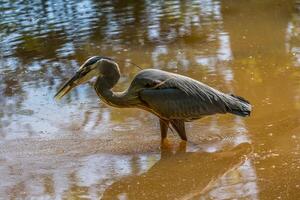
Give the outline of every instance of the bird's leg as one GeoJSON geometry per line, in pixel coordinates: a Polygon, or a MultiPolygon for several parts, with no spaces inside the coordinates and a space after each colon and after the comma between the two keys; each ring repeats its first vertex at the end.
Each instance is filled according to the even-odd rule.
{"type": "Polygon", "coordinates": [[[166,139],[169,125],[169,121],[161,119],[160,118],[160,123],[161,137],[162,142],[166,139]]]}
{"type": "Polygon", "coordinates": [[[160,122],[161,136],[161,149],[169,149],[170,147],[170,145],[167,139],[167,134],[169,126],[169,122],[170,121],[166,120],[160,118],[160,122]]]}
{"type": "Polygon", "coordinates": [[[185,129],[185,125],[183,120],[177,120],[175,119],[170,121],[173,127],[177,132],[182,140],[187,141],[187,138],[185,129]]]}

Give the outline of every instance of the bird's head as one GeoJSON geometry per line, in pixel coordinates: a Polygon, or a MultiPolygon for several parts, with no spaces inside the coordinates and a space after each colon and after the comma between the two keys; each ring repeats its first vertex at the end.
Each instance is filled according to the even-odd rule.
{"type": "Polygon", "coordinates": [[[85,61],[81,66],[74,76],[67,81],[58,91],[54,96],[56,99],[60,99],[68,93],[74,88],[79,85],[83,84],[87,82],[94,77],[103,76],[109,77],[116,73],[116,72],[119,73],[119,69],[118,65],[113,59],[106,57],[97,56],[93,56],[85,61]]]}

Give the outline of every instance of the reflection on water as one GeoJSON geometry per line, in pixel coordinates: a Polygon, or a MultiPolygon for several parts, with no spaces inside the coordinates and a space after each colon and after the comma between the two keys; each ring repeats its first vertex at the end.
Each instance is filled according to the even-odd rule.
{"type": "MultiPolygon", "coordinates": [[[[299,85],[300,71],[300,2],[296,0],[257,0],[237,2],[230,0],[171,1],[158,2],[142,1],[96,1],[90,0],[76,1],[68,0],[62,1],[46,0],[44,1],[0,1],[0,173],[3,180],[0,184],[0,198],[16,197],[23,198],[30,196],[38,198],[101,196],[107,186],[120,184],[124,181],[142,179],[141,174],[163,173],[159,163],[159,128],[155,117],[142,111],[131,109],[117,109],[108,107],[99,101],[91,86],[87,84],[74,90],[66,99],[58,103],[53,100],[53,96],[58,88],[78,67],[88,57],[94,55],[103,55],[134,62],[145,68],[152,67],[180,73],[195,78],[226,92],[232,92],[245,97],[250,100],[254,108],[253,116],[246,119],[233,116],[214,116],[188,124],[188,135],[192,143],[200,145],[196,152],[214,152],[236,146],[244,142],[252,142],[255,156],[231,172],[232,165],[210,166],[211,173],[218,171],[218,180],[204,198],[237,198],[246,193],[250,199],[300,199],[300,175],[300,137],[299,133],[300,95],[299,85]],[[233,197],[227,192],[233,187],[225,187],[224,183],[236,183],[234,178],[242,175],[237,169],[252,177],[250,187],[258,187],[254,190],[247,190],[247,183],[237,183],[233,197]],[[114,153],[114,156],[104,156],[103,153],[114,153]]],[[[138,69],[125,62],[120,62],[122,77],[117,90],[125,89],[138,69]]],[[[187,159],[198,165],[198,159],[193,160],[195,154],[186,153],[187,159]]],[[[196,184],[201,189],[204,179],[196,184]]],[[[177,154],[169,162],[176,162],[177,154]]],[[[175,141],[176,136],[169,135],[175,141]]],[[[208,154],[208,158],[215,154],[208,154]]],[[[192,163],[187,166],[193,167],[192,163]]]]}
{"type": "Polygon", "coordinates": [[[124,178],[114,183],[107,188],[102,199],[189,199],[193,199],[203,197],[207,199],[218,199],[243,198],[256,199],[256,187],[255,182],[250,182],[257,178],[251,172],[251,167],[246,169],[246,173],[242,171],[239,167],[247,154],[251,151],[251,147],[249,143],[243,143],[231,150],[226,152],[203,153],[195,152],[185,152],[184,147],[179,148],[175,153],[162,151],[161,159],[151,167],[148,171],[137,176],[132,176],[124,178]],[[225,178],[223,175],[231,171],[225,178]],[[242,193],[239,190],[249,191],[242,193]],[[241,188],[236,186],[242,184],[241,188]],[[232,182],[228,181],[230,178],[232,182]],[[222,178],[224,180],[218,180],[222,178]]]}
{"type": "Polygon", "coordinates": [[[230,150],[209,153],[205,152],[199,152],[198,148],[194,146],[189,146],[187,150],[180,146],[175,148],[175,152],[169,149],[163,150],[161,154],[117,155],[100,154],[86,155],[75,154],[76,151],[70,151],[66,154],[58,153],[54,150],[35,152],[18,152],[10,153],[0,170],[1,174],[11,174],[1,183],[0,192],[1,197],[5,199],[12,197],[19,199],[25,199],[33,196],[40,199],[64,199],[85,198],[98,199],[101,195],[103,199],[116,199],[122,195],[127,197],[127,199],[156,199],[193,198],[201,196],[208,198],[219,199],[235,197],[246,197],[250,199],[257,199],[256,175],[251,161],[247,160],[247,156],[251,151],[251,145],[248,143],[243,143],[230,150]],[[241,193],[241,190],[246,192],[241,193]]]}

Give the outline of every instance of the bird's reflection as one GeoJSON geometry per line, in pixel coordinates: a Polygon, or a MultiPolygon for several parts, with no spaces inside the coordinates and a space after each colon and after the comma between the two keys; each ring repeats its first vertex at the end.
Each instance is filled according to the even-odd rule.
{"type": "Polygon", "coordinates": [[[137,176],[126,177],[112,184],[104,193],[102,198],[105,199],[188,199],[201,196],[201,195],[210,190],[216,180],[232,169],[236,168],[242,164],[252,149],[250,143],[243,143],[230,150],[211,153],[201,152],[186,152],[186,147],[183,142],[175,153],[165,148],[162,149],[161,159],[151,168],[147,172],[137,176]]]}

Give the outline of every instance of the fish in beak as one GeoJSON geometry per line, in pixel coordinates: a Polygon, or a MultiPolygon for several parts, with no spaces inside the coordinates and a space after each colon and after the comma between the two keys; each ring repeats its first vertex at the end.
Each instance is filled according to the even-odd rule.
{"type": "Polygon", "coordinates": [[[97,68],[96,63],[102,58],[94,56],[86,61],[79,69],[72,78],[69,79],[58,91],[55,95],[54,98],[58,100],[59,100],[64,96],[70,92],[71,90],[77,86],[85,83],[94,77],[99,75],[99,71],[97,68]]]}

